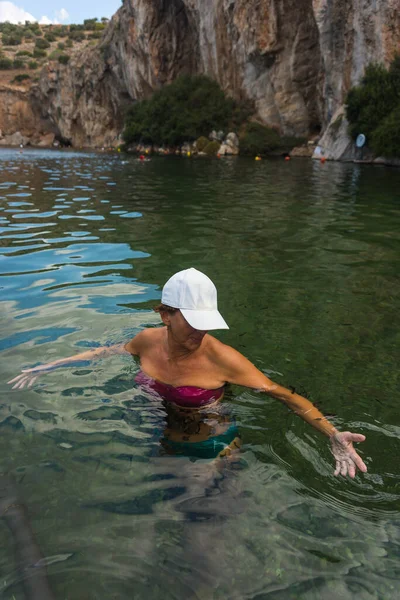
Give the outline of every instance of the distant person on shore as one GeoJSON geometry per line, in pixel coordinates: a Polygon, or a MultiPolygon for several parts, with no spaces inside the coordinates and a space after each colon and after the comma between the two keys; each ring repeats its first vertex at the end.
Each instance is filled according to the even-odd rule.
{"type": "MultiPolygon", "coordinates": [[[[357,468],[364,473],[368,469],[353,447],[353,442],[365,441],[365,435],[348,432],[339,432],[309,400],[270,380],[239,352],[209,335],[208,331],[229,328],[217,308],[217,291],[211,280],[204,274],[193,268],[175,273],[166,283],[162,292],[162,303],[154,309],[160,314],[164,327],[144,329],[129,342],[109,347],[101,347],[24,371],[10,382],[16,390],[31,386],[39,376],[54,369],[79,361],[86,361],[114,354],[128,353],[139,358],[141,370],[135,381],[146,390],[164,399],[169,406],[188,415],[204,410],[214,409],[224,396],[226,385],[230,383],[255,389],[281,401],[313,427],[329,438],[332,452],[336,460],[335,475],[355,477],[357,468]]],[[[190,444],[194,439],[188,433],[182,441],[190,444]]],[[[230,445],[233,451],[237,445],[235,436],[230,445]]],[[[191,421],[196,420],[192,415],[191,421]]]]}

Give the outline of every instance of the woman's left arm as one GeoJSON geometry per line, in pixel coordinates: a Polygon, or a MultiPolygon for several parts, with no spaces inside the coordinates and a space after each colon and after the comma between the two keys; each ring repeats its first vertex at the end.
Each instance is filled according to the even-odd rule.
{"type": "Polygon", "coordinates": [[[221,345],[218,354],[218,362],[225,372],[227,382],[259,390],[281,401],[308,423],[316,429],[330,438],[332,452],[336,460],[335,476],[340,474],[344,476],[348,474],[353,479],[357,469],[363,472],[367,472],[367,467],[354,449],[353,442],[361,442],[365,440],[365,436],[361,434],[356,434],[349,432],[339,432],[317,408],[307,399],[270,380],[247,359],[241,354],[229,346],[221,345]]]}

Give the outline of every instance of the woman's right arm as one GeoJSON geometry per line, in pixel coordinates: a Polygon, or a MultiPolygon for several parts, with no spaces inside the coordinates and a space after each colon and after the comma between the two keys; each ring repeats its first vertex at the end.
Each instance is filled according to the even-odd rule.
{"type": "Polygon", "coordinates": [[[136,347],[135,340],[140,334],[124,345],[124,343],[109,346],[101,347],[86,351],[66,358],[60,359],[32,368],[23,370],[21,374],[7,382],[13,384],[12,389],[21,389],[25,387],[31,387],[35,382],[39,376],[61,367],[67,366],[76,362],[89,361],[117,354],[124,354],[128,353],[133,354],[136,347]]]}

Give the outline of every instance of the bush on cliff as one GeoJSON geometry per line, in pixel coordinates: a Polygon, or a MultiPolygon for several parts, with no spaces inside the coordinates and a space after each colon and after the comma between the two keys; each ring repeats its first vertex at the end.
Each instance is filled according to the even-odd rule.
{"type": "Polygon", "coordinates": [[[267,127],[255,122],[250,122],[247,126],[244,132],[240,137],[240,153],[253,155],[262,154],[267,154],[273,151],[278,150],[281,145],[281,139],[279,133],[274,129],[267,127]]]}
{"type": "Polygon", "coordinates": [[[70,30],[69,37],[70,40],[73,41],[80,42],[86,40],[86,36],[83,31],[73,29],[75,30],[70,30]]]}
{"type": "Polygon", "coordinates": [[[221,145],[221,143],[217,141],[210,141],[205,147],[203,150],[204,153],[209,156],[213,156],[217,155],[221,145]]]}
{"type": "Polygon", "coordinates": [[[204,136],[199,137],[196,142],[197,150],[200,152],[204,151],[205,147],[209,144],[210,140],[206,137],[204,136]]]}
{"type": "Polygon", "coordinates": [[[372,64],[368,66],[359,86],[352,88],[349,92],[346,99],[346,115],[350,124],[349,131],[352,138],[356,139],[358,134],[363,133],[367,138],[367,143],[376,155],[391,157],[400,157],[400,142],[396,140],[396,132],[399,127],[396,120],[400,114],[400,57],[396,57],[388,70],[381,65],[372,64]]]}
{"type": "Polygon", "coordinates": [[[58,56],[58,59],[59,63],[65,65],[69,63],[70,57],[68,55],[62,54],[58,56]]]}
{"type": "Polygon", "coordinates": [[[400,102],[398,105],[382,122],[373,132],[371,138],[371,146],[376,154],[380,156],[393,157],[400,157],[400,102]]]}
{"type": "Polygon", "coordinates": [[[186,141],[194,141],[200,136],[208,135],[212,129],[226,129],[230,127],[237,127],[251,112],[248,107],[237,103],[232,98],[227,98],[216,82],[202,75],[193,77],[187,76],[181,76],[172,83],[155,92],[150,99],[137,102],[128,112],[125,124],[124,140],[127,144],[138,142],[161,145],[177,146],[186,141]]]}
{"type": "Polygon", "coordinates": [[[2,42],[3,46],[13,46],[20,45],[22,42],[22,36],[20,35],[11,35],[7,36],[3,34],[2,38],[2,42]]]}
{"type": "Polygon", "coordinates": [[[3,56],[1,56],[0,59],[0,70],[7,70],[12,69],[13,65],[13,61],[10,59],[3,56]]]}
{"type": "Polygon", "coordinates": [[[36,41],[35,46],[37,49],[44,50],[50,47],[50,42],[43,38],[38,38],[36,41]]]}
{"type": "Polygon", "coordinates": [[[23,73],[24,74],[19,74],[15,76],[11,83],[20,83],[26,80],[30,79],[30,75],[23,73]]]}
{"type": "Polygon", "coordinates": [[[44,50],[38,48],[34,48],[33,55],[34,58],[43,58],[47,56],[47,52],[44,50]]]}

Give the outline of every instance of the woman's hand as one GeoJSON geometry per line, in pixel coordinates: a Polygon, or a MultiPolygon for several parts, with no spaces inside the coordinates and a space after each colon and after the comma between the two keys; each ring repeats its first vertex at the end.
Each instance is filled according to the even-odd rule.
{"type": "Polygon", "coordinates": [[[11,389],[21,389],[25,387],[29,388],[33,385],[40,375],[51,371],[53,369],[51,367],[44,365],[28,369],[24,369],[21,374],[9,381],[8,380],[8,384],[14,384],[11,389]]]}
{"type": "Polygon", "coordinates": [[[357,468],[362,472],[367,472],[367,467],[359,455],[358,455],[353,446],[353,442],[361,442],[366,439],[364,435],[360,434],[356,434],[349,432],[337,432],[330,437],[331,445],[331,450],[336,460],[336,468],[334,474],[336,476],[340,474],[345,477],[347,474],[354,479],[357,468]]]}

